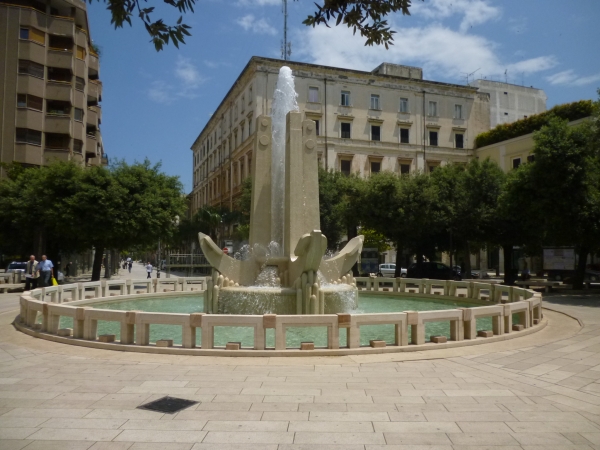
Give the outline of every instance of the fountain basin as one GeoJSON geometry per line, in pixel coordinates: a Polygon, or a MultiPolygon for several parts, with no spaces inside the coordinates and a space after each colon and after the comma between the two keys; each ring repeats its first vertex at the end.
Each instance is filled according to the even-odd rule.
{"type": "MultiPolygon", "coordinates": [[[[218,314],[230,314],[253,315],[273,314],[290,315],[297,314],[298,308],[297,303],[298,299],[296,290],[291,288],[263,287],[225,287],[220,290],[218,305],[218,314]]],[[[353,312],[358,306],[358,290],[353,286],[341,284],[320,287],[324,297],[324,314],[331,314],[347,312],[353,312]]]]}

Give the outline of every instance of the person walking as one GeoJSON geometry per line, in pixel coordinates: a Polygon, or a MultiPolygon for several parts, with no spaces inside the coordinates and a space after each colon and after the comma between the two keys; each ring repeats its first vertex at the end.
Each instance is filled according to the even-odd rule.
{"type": "Polygon", "coordinates": [[[29,291],[36,288],[39,275],[37,269],[38,271],[38,262],[35,258],[35,255],[31,255],[29,261],[27,262],[25,274],[26,278],[26,282],[25,291],[29,291]]]}
{"type": "Polygon", "coordinates": [[[128,270],[130,274],[131,272],[133,263],[131,259],[132,258],[128,258],[128,270]]]}
{"type": "Polygon", "coordinates": [[[47,255],[42,255],[42,260],[38,263],[37,270],[39,274],[39,278],[38,281],[39,287],[44,287],[51,286],[51,278],[53,275],[53,270],[54,266],[51,260],[47,259],[47,255]]]}
{"type": "Polygon", "coordinates": [[[149,261],[146,266],[147,276],[148,280],[149,279],[151,278],[151,274],[153,269],[153,267],[149,261]]]}

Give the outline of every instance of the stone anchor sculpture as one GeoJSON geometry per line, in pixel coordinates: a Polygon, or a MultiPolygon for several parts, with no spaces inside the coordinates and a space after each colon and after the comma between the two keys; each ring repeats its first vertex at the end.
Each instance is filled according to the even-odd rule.
{"type": "Polygon", "coordinates": [[[352,239],[338,255],[328,260],[322,260],[327,247],[327,240],[320,230],[318,183],[318,165],[316,147],[316,124],[309,120],[302,121],[300,112],[288,112],[286,120],[285,168],[283,222],[283,238],[281,255],[270,255],[267,250],[272,238],[272,122],[269,116],[258,117],[252,169],[252,195],[249,245],[253,250],[248,260],[238,260],[226,254],[205,234],[199,232],[199,241],[204,255],[213,268],[213,275],[205,295],[205,313],[285,314],[321,314],[356,308],[357,296],[356,284],[351,272],[352,267],[358,259],[362,249],[363,235],[352,239]],[[276,268],[278,276],[274,287],[254,287],[257,278],[264,267],[276,268]]]}

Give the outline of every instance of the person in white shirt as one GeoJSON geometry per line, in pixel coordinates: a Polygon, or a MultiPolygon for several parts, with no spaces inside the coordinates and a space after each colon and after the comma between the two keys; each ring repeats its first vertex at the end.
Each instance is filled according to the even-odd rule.
{"type": "Polygon", "coordinates": [[[153,269],[153,267],[149,261],[146,266],[147,276],[147,278],[151,278],[151,274],[153,269]]]}

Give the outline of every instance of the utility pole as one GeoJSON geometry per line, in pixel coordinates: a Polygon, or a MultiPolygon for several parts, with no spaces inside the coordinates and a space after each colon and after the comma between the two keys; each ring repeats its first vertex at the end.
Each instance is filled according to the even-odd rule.
{"type": "Polygon", "coordinates": [[[288,17],[287,8],[287,0],[282,0],[282,10],[284,17],[284,21],[283,38],[281,46],[281,56],[284,61],[287,61],[291,55],[291,42],[288,43],[287,38],[287,15],[288,17]]]}

